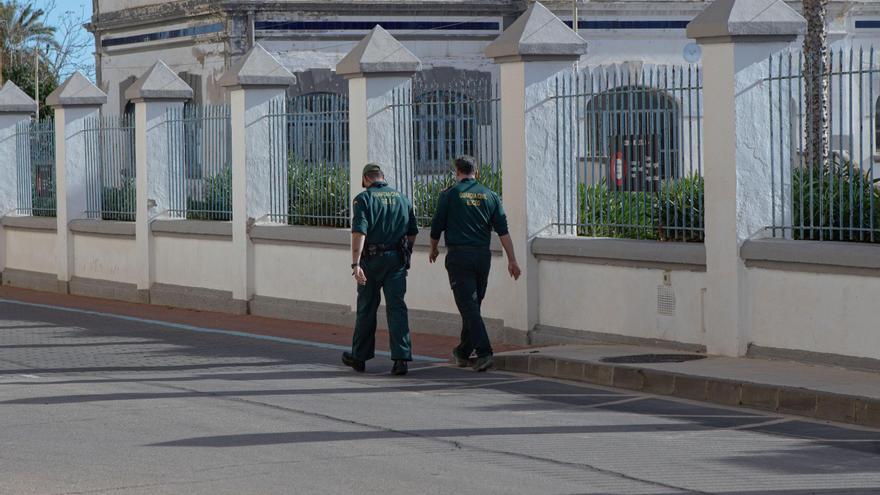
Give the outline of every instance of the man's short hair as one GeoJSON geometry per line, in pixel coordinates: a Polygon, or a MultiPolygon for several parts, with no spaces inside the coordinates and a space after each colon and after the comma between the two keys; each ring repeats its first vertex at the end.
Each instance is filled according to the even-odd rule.
{"type": "Polygon", "coordinates": [[[460,173],[464,175],[473,175],[476,171],[476,162],[474,158],[470,156],[461,156],[455,159],[454,163],[456,170],[460,173]]]}
{"type": "Polygon", "coordinates": [[[384,174],[378,164],[370,163],[365,166],[363,170],[363,176],[372,180],[384,179],[384,174]]]}

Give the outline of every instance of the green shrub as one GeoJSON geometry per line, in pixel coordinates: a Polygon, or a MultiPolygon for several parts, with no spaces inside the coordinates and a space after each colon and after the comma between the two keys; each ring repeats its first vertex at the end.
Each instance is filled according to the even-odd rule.
{"type": "Polygon", "coordinates": [[[854,230],[859,228],[870,229],[873,222],[874,230],[874,241],[880,243],[880,179],[872,180],[870,176],[848,162],[831,164],[827,166],[817,166],[797,168],[792,171],[792,206],[793,238],[798,239],[815,239],[843,241],[870,241],[870,232],[854,230]]]}
{"type": "Polygon", "coordinates": [[[291,157],[288,167],[288,189],[289,193],[288,204],[289,224],[300,225],[330,227],[345,227],[349,225],[350,213],[349,195],[350,185],[350,174],[348,166],[337,166],[325,164],[309,164],[291,157]]]}
{"type": "Polygon", "coordinates": [[[704,180],[698,176],[689,176],[681,179],[665,181],[658,192],[612,191],[605,183],[589,185],[579,184],[578,193],[579,207],[578,234],[583,236],[657,240],[701,241],[704,217],[703,204],[704,180]]]}
{"type": "Polygon", "coordinates": [[[40,217],[56,217],[57,206],[55,184],[50,182],[45,186],[45,189],[38,194],[35,187],[32,191],[32,211],[30,215],[40,217]]]}
{"type": "Polygon", "coordinates": [[[227,167],[218,173],[205,179],[202,200],[187,196],[187,219],[198,220],[228,221],[232,219],[232,174],[231,167],[227,167]]]}
{"type": "Polygon", "coordinates": [[[124,179],[121,187],[112,187],[104,186],[102,190],[101,205],[102,219],[106,220],[127,221],[135,221],[136,184],[134,178],[124,179]]]}

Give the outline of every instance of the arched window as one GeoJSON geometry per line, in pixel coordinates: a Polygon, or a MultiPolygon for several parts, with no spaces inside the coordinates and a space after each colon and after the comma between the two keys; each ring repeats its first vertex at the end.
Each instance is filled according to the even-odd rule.
{"type": "Polygon", "coordinates": [[[681,177],[681,113],[679,103],[666,92],[658,89],[641,86],[621,86],[595,95],[584,108],[584,115],[579,116],[584,122],[586,129],[593,129],[586,136],[583,143],[587,159],[599,164],[608,187],[618,190],[641,191],[657,191],[661,180],[681,177]]]}
{"type": "Polygon", "coordinates": [[[443,89],[422,93],[414,99],[413,126],[416,173],[443,173],[448,171],[454,158],[461,155],[474,155],[477,141],[478,124],[475,106],[471,98],[462,93],[443,89]]]}
{"type": "Polygon", "coordinates": [[[349,137],[348,122],[349,102],[347,97],[335,93],[325,92],[316,92],[294,97],[289,101],[288,114],[288,145],[294,158],[309,164],[347,164],[349,159],[349,137]]]}

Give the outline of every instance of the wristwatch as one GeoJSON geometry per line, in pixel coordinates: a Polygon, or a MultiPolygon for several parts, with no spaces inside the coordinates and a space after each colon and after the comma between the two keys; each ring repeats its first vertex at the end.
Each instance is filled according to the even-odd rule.
{"type": "Polygon", "coordinates": [[[359,265],[359,263],[355,263],[351,264],[351,269],[356,269],[359,265]]]}

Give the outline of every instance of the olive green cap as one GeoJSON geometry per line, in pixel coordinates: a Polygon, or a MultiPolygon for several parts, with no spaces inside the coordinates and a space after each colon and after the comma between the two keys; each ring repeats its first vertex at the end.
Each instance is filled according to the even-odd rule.
{"type": "Polygon", "coordinates": [[[363,172],[363,176],[376,172],[378,172],[382,173],[381,167],[377,164],[373,163],[369,163],[364,167],[363,172]]]}

